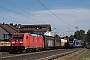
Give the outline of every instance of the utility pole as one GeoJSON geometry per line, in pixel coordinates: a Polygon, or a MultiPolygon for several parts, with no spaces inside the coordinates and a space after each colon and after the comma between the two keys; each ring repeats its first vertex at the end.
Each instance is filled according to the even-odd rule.
{"type": "Polygon", "coordinates": [[[76,28],[76,32],[78,30],[78,26],[74,28],[76,28]]]}
{"type": "Polygon", "coordinates": [[[18,34],[20,31],[19,32],[20,27],[20,24],[18,24],[18,34]]]}

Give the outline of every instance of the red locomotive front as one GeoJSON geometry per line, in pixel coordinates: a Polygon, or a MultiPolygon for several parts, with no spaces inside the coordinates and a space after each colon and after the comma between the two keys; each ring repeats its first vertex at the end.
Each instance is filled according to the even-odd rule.
{"type": "Polygon", "coordinates": [[[12,46],[23,46],[23,40],[24,34],[13,34],[11,42],[12,46]]]}
{"type": "Polygon", "coordinates": [[[14,33],[11,38],[10,40],[11,42],[10,54],[12,52],[16,52],[20,53],[25,49],[23,45],[24,33],[14,33]]]}

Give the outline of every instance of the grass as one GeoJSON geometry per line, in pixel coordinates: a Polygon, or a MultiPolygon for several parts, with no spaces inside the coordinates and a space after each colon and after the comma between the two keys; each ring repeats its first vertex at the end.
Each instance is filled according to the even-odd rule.
{"type": "Polygon", "coordinates": [[[83,60],[90,60],[90,51],[89,49],[88,55],[83,58],[83,60]]]}
{"type": "MultiPolygon", "coordinates": [[[[87,55],[88,52],[87,51],[85,51],[86,49],[83,49],[68,55],[58,58],[57,60],[79,60],[82,59],[82,57],[84,57],[84,55],[87,55]],[[84,52],[84,55],[82,53],[84,52]],[[85,51],[85,52],[84,51],[85,51]]],[[[89,56],[90,56],[90,55],[89,56]]]]}
{"type": "Polygon", "coordinates": [[[90,52],[86,57],[86,58],[90,58],[90,52]]]}
{"type": "Polygon", "coordinates": [[[8,52],[0,52],[0,55],[6,54],[8,52]]]}
{"type": "Polygon", "coordinates": [[[84,49],[79,51],[78,51],[72,54],[70,55],[72,56],[68,56],[65,60],[72,60],[70,59],[75,60],[81,59],[79,58],[81,57],[74,58],[77,56],[78,56],[83,53],[84,49]]]}

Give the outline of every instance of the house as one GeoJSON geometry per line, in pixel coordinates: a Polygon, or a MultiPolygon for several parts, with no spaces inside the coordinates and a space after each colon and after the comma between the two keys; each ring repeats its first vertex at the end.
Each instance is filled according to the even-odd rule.
{"type": "Polygon", "coordinates": [[[40,34],[44,35],[51,36],[51,32],[49,31],[51,31],[51,27],[50,24],[44,24],[32,25],[23,25],[19,24],[19,26],[17,25],[13,25],[14,29],[15,28],[20,32],[27,32],[33,34],[40,34]]]}
{"type": "Polygon", "coordinates": [[[30,25],[25,25],[17,24],[13,25],[13,23],[7,24],[3,23],[2,25],[0,22],[0,40],[9,40],[13,33],[16,32],[27,32],[31,34],[40,34],[44,35],[51,36],[51,31],[50,33],[51,29],[51,25],[49,24],[44,24],[30,25]]]}
{"type": "Polygon", "coordinates": [[[11,26],[8,24],[3,24],[5,23],[1,24],[0,22],[0,40],[7,40],[7,42],[10,38],[12,34],[13,33],[18,31],[14,29],[13,30],[12,26],[11,26]]]}

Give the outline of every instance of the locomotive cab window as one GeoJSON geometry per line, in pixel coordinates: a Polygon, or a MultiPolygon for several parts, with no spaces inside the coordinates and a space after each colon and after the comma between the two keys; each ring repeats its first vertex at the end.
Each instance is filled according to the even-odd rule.
{"type": "Polygon", "coordinates": [[[79,45],[79,42],[76,42],[76,45],[79,45]]]}
{"type": "Polygon", "coordinates": [[[23,39],[23,36],[25,35],[13,35],[13,37],[11,38],[18,39],[23,39]]]}

